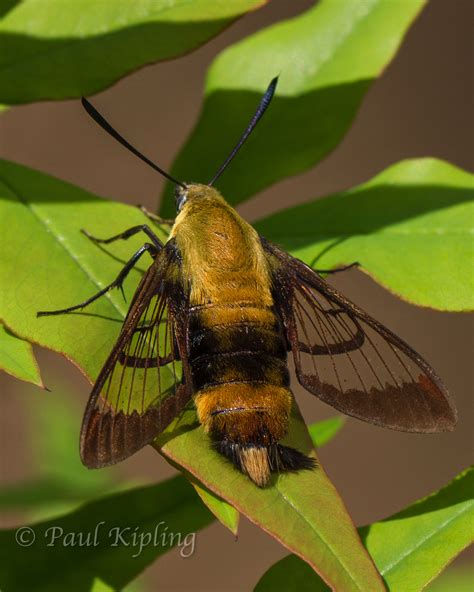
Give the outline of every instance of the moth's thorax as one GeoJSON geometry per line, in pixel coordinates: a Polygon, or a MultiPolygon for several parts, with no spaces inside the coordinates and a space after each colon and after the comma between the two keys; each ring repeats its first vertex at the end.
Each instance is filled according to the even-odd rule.
{"type": "Polygon", "coordinates": [[[270,278],[267,261],[257,233],[220,195],[215,189],[201,185],[191,185],[184,205],[177,217],[169,237],[174,238],[181,254],[183,276],[189,284],[191,303],[195,304],[216,303],[229,303],[241,301],[258,302],[265,306],[271,306],[270,278]]]}

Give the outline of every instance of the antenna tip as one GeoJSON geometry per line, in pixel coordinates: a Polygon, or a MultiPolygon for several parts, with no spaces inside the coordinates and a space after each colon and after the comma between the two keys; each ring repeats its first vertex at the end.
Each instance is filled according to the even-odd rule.
{"type": "Polygon", "coordinates": [[[84,97],[81,97],[81,104],[88,114],[92,116],[95,112],[96,111],[92,104],[84,97]]]}
{"type": "Polygon", "coordinates": [[[276,75],[271,81],[269,85],[269,89],[273,89],[271,90],[274,91],[276,87],[279,80],[279,75],[276,75]]]}
{"type": "Polygon", "coordinates": [[[276,75],[271,81],[266,91],[264,96],[264,100],[270,101],[273,96],[278,82],[279,76],[280,75],[276,75]]]}

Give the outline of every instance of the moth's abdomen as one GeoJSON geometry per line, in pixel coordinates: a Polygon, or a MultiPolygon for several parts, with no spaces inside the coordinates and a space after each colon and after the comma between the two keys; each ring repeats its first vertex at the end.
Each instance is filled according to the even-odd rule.
{"type": "Polygon", "coordinates": [[[269,308],[243,304],[233,305],[224,304],[192,307],[189,329],[189,361],[192,369],[193,385],[195,393],[218,391],[222,385],[236,385],[227,389],[230,403],[236,398],[230,392],[257,391],[269,386],[287,390],[289,383],[286,344],[273,311],[269,308]]]}
{"type": "Polygon", "coordinates": [[[289,383],[286,344],[273,311],[269,308],[242,304],[233,305],[224,304],[193,307],[190,309],[191,317],[189,327],[189,361],[192,369],[194,392],[210,387],[230,383],[269,384],[286,388],[289,383]]]}
{"type": "Polygon", "coordinates": [[[200,421],[213,440],[217,449],[261,486],[266,484],[272,470],[297,469],[303,466],[292,467],[289,459],[283,459],[282,455],[300,454],[277,444],[287,433],[292,400],[289,384],[286,344],[277,319],[271,308],[245,304],[196,306],[191,309],[189,340],[189,360],[191,365],[196,407],[200,421]]]}

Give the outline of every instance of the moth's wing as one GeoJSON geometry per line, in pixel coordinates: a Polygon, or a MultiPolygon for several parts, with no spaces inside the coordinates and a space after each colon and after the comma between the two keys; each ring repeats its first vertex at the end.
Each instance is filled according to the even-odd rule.
{"type": "Polygon", "coordinates": [[[186,300],[176,279],[176,262],[172,260],[169,250],[165,247],[145,274],[135,293],[118,339],[95,383],[86,408],[81,431],[80,448],[82,461],[88,468],[97,468],[121,461],[152,441],[184,407],[191,397],[190,379],[183,379],[189,372],[186,350],[186,300]]]}
{"type": "Polygon", "coordinates": [[[267,241],[261,239],[273,272],[275,303],[284,324],[288,342],[293,354],[298,380],[312,394],[346,414],[381,426],[404,431],[425,433],[452,430],[457,420],[456,409],[444,385],[431,366],[404,341],[343,296],[306,265],[267,241]]]}

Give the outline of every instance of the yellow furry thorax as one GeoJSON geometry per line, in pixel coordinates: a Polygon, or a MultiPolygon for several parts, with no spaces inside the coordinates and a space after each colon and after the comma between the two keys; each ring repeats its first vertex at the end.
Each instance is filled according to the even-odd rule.
{"type": "Polygon", "coordinates": [[[177,216],[169,238],[174,239],[181,254],[183,279],[189,284],[191,305],[254,302],[261,306],[271,306],[273,303],[271,295],[270,275],[267,261],[257,233],[222,197],[216,189],[205,185],[190,184],[186,191],[186,199],[182,208],[177,216]]]}

